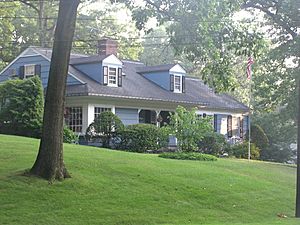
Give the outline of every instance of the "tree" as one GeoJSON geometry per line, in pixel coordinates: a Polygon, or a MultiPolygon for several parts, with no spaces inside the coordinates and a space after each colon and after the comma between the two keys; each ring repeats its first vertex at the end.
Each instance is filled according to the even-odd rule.
{"type": "Polygon", "coordinates": [[[214,0],[210,1],[202,0],[189,0],[185,1],[177,0],[144,0],[144,5],[136,4],[134,0],[119,0],[119,2],[124,2],[132,9],[137,28],[141,29],[145,29],[145,25],[149,18],[155,17],[160,25],[166,25],[169,38],[169,43],[174,49],[176,55],[184,55],[196,68],[194,72],[202,77],[203,80],[217,91],[232,91],[236,86],[235,71],[232,66],[240,62],[241,56],[245,59],[251,54],[255,56],[260,55],[260,49],[264,47],[265,43],[262,39],[262,35],[257,32],[249,32],[248,27],[234,22],[232,18],[233,13],[239,9],[240,5],[239,1],[224,1],[214,0]]]}
{"type": "Polygon", "coordinates": [[[196,114],[196,109],[188,110],[181,106],[178,106],[174,114],[170,114],[170,126],[177,139],[180,150],[190,152],[188,151],[193,151],[197,149],[197,145],[199,141],[203,138],[206,133],[214,131],[213,130],[212,126],[208,118],[199,118],[196,114]]]}
{"type": "Polygon", "coordinates": [[[87,130],[87,136],[98,136],[98,134],[101,138],[103,143],[103,147],[109,148],[111,139],[114,135],[117,132],[123,128],[125,127],[119,117],[110,111],[106,111],[108,112],[103,112],[96,118],[95,118],[94,122],[90,124],[87,130]]]}
{"type": "Polygon", "coordinates": [[[64,116],[65,100],[66,84],[70,55],[76,20],[77,10],[80,0],[66,1],[62,0],[59,4],[59,9],[57,25],[55,31],[53,51],[51,60],[48,84],[46,93],[42,135],[38,155],[34,164],[30,171],[31,174],[36,175],[51,181],[59,178],[59,180],[70,177],[64,164],[63,157],[63,132],[64,116]]]}
{"type": "Polygon", "coordinates": [[[299,137],[300,130],[299,129],[300,87],[299,83],[300,79],[300,43],[299,30],[300,26],[299,15],[300,2],[297,0],[284,0],[280,1],[264,0],[245,0],[242,8],[251,9],[255,9],[264,13],[266,24],[270,27],[269,32],[272,36],[272,42],[276,46],[270,53],[266,61],[268,68],[264,70],[271,75],[267,76],[265,73],[256,81],[259,91],[261,103],[260,106],[263,106],[270,110],[273,110],[281,106],[281,113],[286,115],[285,123],[290,125],[291,129],[295,129],[298,122],[298,134],[297,179],[296,211],[295,216],[300,218],[300,161],[299,157],[300,152],[299,148],[300,136],[299,137]],[[286,63],[288,59],[292,64],[290,63],[286,63]],[[262,90],[270,90],[268,91],[260,91],[262,90]],[[296,96],[298,96],[298,100],[297,102],[296,96]],[[297,107],[298,109],[298,117],[297,114],[297,107]]]}
{"type": "Polygon", "coordinates": [[[39,137],[41,132],[41,128],[43,112],[44,101],[44,97],[42,84],[40,79],[37,75],[33,77],[25,80],[16,79],[14,80],[9,80],[5,82],[0,85],[0,133],[19,135],[27,136],[32,137],[39,137]]]}

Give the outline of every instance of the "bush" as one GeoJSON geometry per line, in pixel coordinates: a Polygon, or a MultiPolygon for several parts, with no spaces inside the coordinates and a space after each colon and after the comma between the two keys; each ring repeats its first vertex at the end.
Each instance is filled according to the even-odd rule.
{"type": "Polygon", "coordinates": [[[197,143],[203,138],[204,134],[208,132],[213,131],[211,123],[209,118],[199,118],[196,114],[196,109],[188,110],[183,107],[178,106],[174,114],[170,115],[170,126],[172,129],[173,133],[176,137],[178,141],[178,146],[180,150],[188,152],[197,150],[197,143]]]}
{"type": "Polygon", "coordinates": [[[206,154],[191,152],[185,153],[187,152],[178,152],[176,153],[163,153],[159,155],[159,157],[171,159],[184,160],[190,160],[207,161],[215,161],[218,159],[215,156],[206,154]]]}
{"type": "Polygon", "coordinates": [[[157,126],[150,124],[136,124],[134,125],[128,125],[125,129],[118,132],[118,137],[119,143],[116,144],[116,147],[121,150],[125,150],[142,153],[148,150],[156,150],[160,148],[165,146],[168,142],[169,133],[167,128],[158,128],[157,126]]]}
{"type": "MultiPolygon", "coordinates": [[[[230,148],[231,154],[237,158],[242,158],[247,159],[248,157],[248,142],[243,142],[245,143],[235,145],[230,148]]],[[[251,143],[250,152],[251,150],[251,159],[259,159],[260,157],[260,149],[253,143],[251,143]]]]}
{"type": "Polygon", "coordinates": [[[217,132],[210,132],[206,134],[205,134],[203,138],[198,144],[198,145],[200,152],[217,156],[222,155],[226,152],[229,153],[227,152],[228,146],[228,144],[225,139],[224,135],[216,133],[217,132]]]}
{"type": "MultiPolygon", "coordinates": [[[[256,146],[262,150],[263,150],[269,146],[269,140],[266,134],[263,129],[259,125],[255,124],[252,124],[251,127],[251,142],[255,144],[256,146]]],[[[247,131],[246,138],[248,141],[249,139],[249,134],[247,131]]]]}
{"type": "Polygon", "coordinates": [[[91,139],[100,137],[102,141],[103,145],[103,147],[110,147],[110,142],[111,140],[115,135],[118,131],[124,129],[124,126],[122,122],[119,117],[110,111],[105,111],[107,112],[103,112],[96,118],[95,118],[94,122],[89,125],[86,132],[86,136],[88,140],[91,139]]]}
{"type": "Polygon", "coordinates": [[[34,76],[34,77],[23,80],[15,79],[17,80],[9,80],[5,82],[0,84],[0,133],[19,135],[33,137],[40,137],[41,133],[42,120],[44,103],[43,89],[41,81],[38,76],[34,76]]]}
{"type": "Polygon", "coordinates": [[[78,140],[78,136],[71,130],[66,126],[64,126],[63,135],[63,142],[66,143],[76,143],[78,140]]]}

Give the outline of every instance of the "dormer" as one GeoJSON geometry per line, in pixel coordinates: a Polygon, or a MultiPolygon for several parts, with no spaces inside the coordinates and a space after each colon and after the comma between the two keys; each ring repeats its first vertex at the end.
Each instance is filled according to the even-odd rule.
{"type": "Polygon", "coordinates": [[[185,93],[185,81],[186,71],[178,64],[167,64],[169,65],[150,66],[142,67],[138,67],[137,72],[144,76],[146,78],[155,83],[166,90],[168,90],[175,93],[185,93]]]}
{"type": "Polygon", "coordinates": [[[112,40],[107,39],[103,39],[98,42],[98,51],[99,55],[87,57],[83,57],[72,59],[70,62],[71,65],[94,80],[101,84],[106,85],[112,87],[118,87],[122,86],[122,62],[116,57],[117,51],[117,42],[112,40]]]}

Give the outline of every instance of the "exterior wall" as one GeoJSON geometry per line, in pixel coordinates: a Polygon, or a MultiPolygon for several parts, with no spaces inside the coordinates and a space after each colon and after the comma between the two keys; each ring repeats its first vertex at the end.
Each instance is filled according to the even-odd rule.
{"type": "MultiPolygon", "coordinates": [[[[47,85],[49,74],[50,66],[50,62],[43,57],[39,55],[34,55],[36,56],[31,56],[21,57],[17,59],[14,63],[4,70],[2,74],[0,74],[0,82],[3,81],[10,79],[9,74],[10,69],[16,69],[17,73],[18,74],[20,66],[23,66],[27,64],[40,64],[41,66],[41,80],[44,87],[48,86],[47,85]]],[[[67,85],[69,85],[80,84],[80,82],[71,76],[69,74],[67,80],[67,85]]]]}
{"type": "MultiPolygon", "coordinates": [[[[148,110],[153,110],[158,112],[163,111],[174,111],[178,105],[169,103],[160,103],[147,101],[116,99],[102,97],[90,96],[86,96],[84,97],[67,97],[66,104],[68,107],[73,106],[79,106],[83,107],[83,127],[82,131],[84,133],[89,124],[93,122],[94,118],[94,107],[111,108],[113,113],[120,117],[120,118],[125,125],[135,124],[139,123],[139,112],[141,109],[148,110]]],[[[197,110],[197,114],[201,114],[205,113],[209,116],[217,115],[217,132],[222,134],[227,137],[227,119],[228,115],[232,115],[234,117],[244,117],[244,135],[248,128],[248,117],[241,113],[234,112],[218,111],[208,110],[202,109],[198,111],[197,110]]]]}
{"type": "Polygon", "coordinates": [[[125,125],[138,124],[139,122],[139,116],[138,109],[120,108],[116,108],[115,110],[115,114],[121,119],[124,124],[125,125]]]}
{"type": "Polygon", "coordinates": [[[81,71],[87,75],[91,78],[98,82],[102,84],[103,82],[103,73],[102,64],[100,63],[92,63],[90,64],[81,64],[73,65],[75,68],[81,71]]]}

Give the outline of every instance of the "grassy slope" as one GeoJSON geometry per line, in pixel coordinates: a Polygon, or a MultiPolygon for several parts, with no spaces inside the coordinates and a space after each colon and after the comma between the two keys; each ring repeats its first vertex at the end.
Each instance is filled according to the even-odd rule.
{"type": "Polygon", "coordinates": [[[256,162],[249,163],[243,160],[219,160],[215,162],[203,162],[179,161],[159,158],[155,155],[147,155],[105,150],[96,148],[70,145],[65,145],[65,162],[73,177],[63,182],[56,182],[52,185],[41,179],[24,177],[17,174],[30,167],[34,162],[38,146],[38,140],[0,135],[0,224],[146,224],[290,224],[300,224],[300,221],[293,218],[295,186],[295,168],[286,166],[256,162]],[[283,213],[287,215],[287,219],[278,218],[276,213],[283,213]]]}

